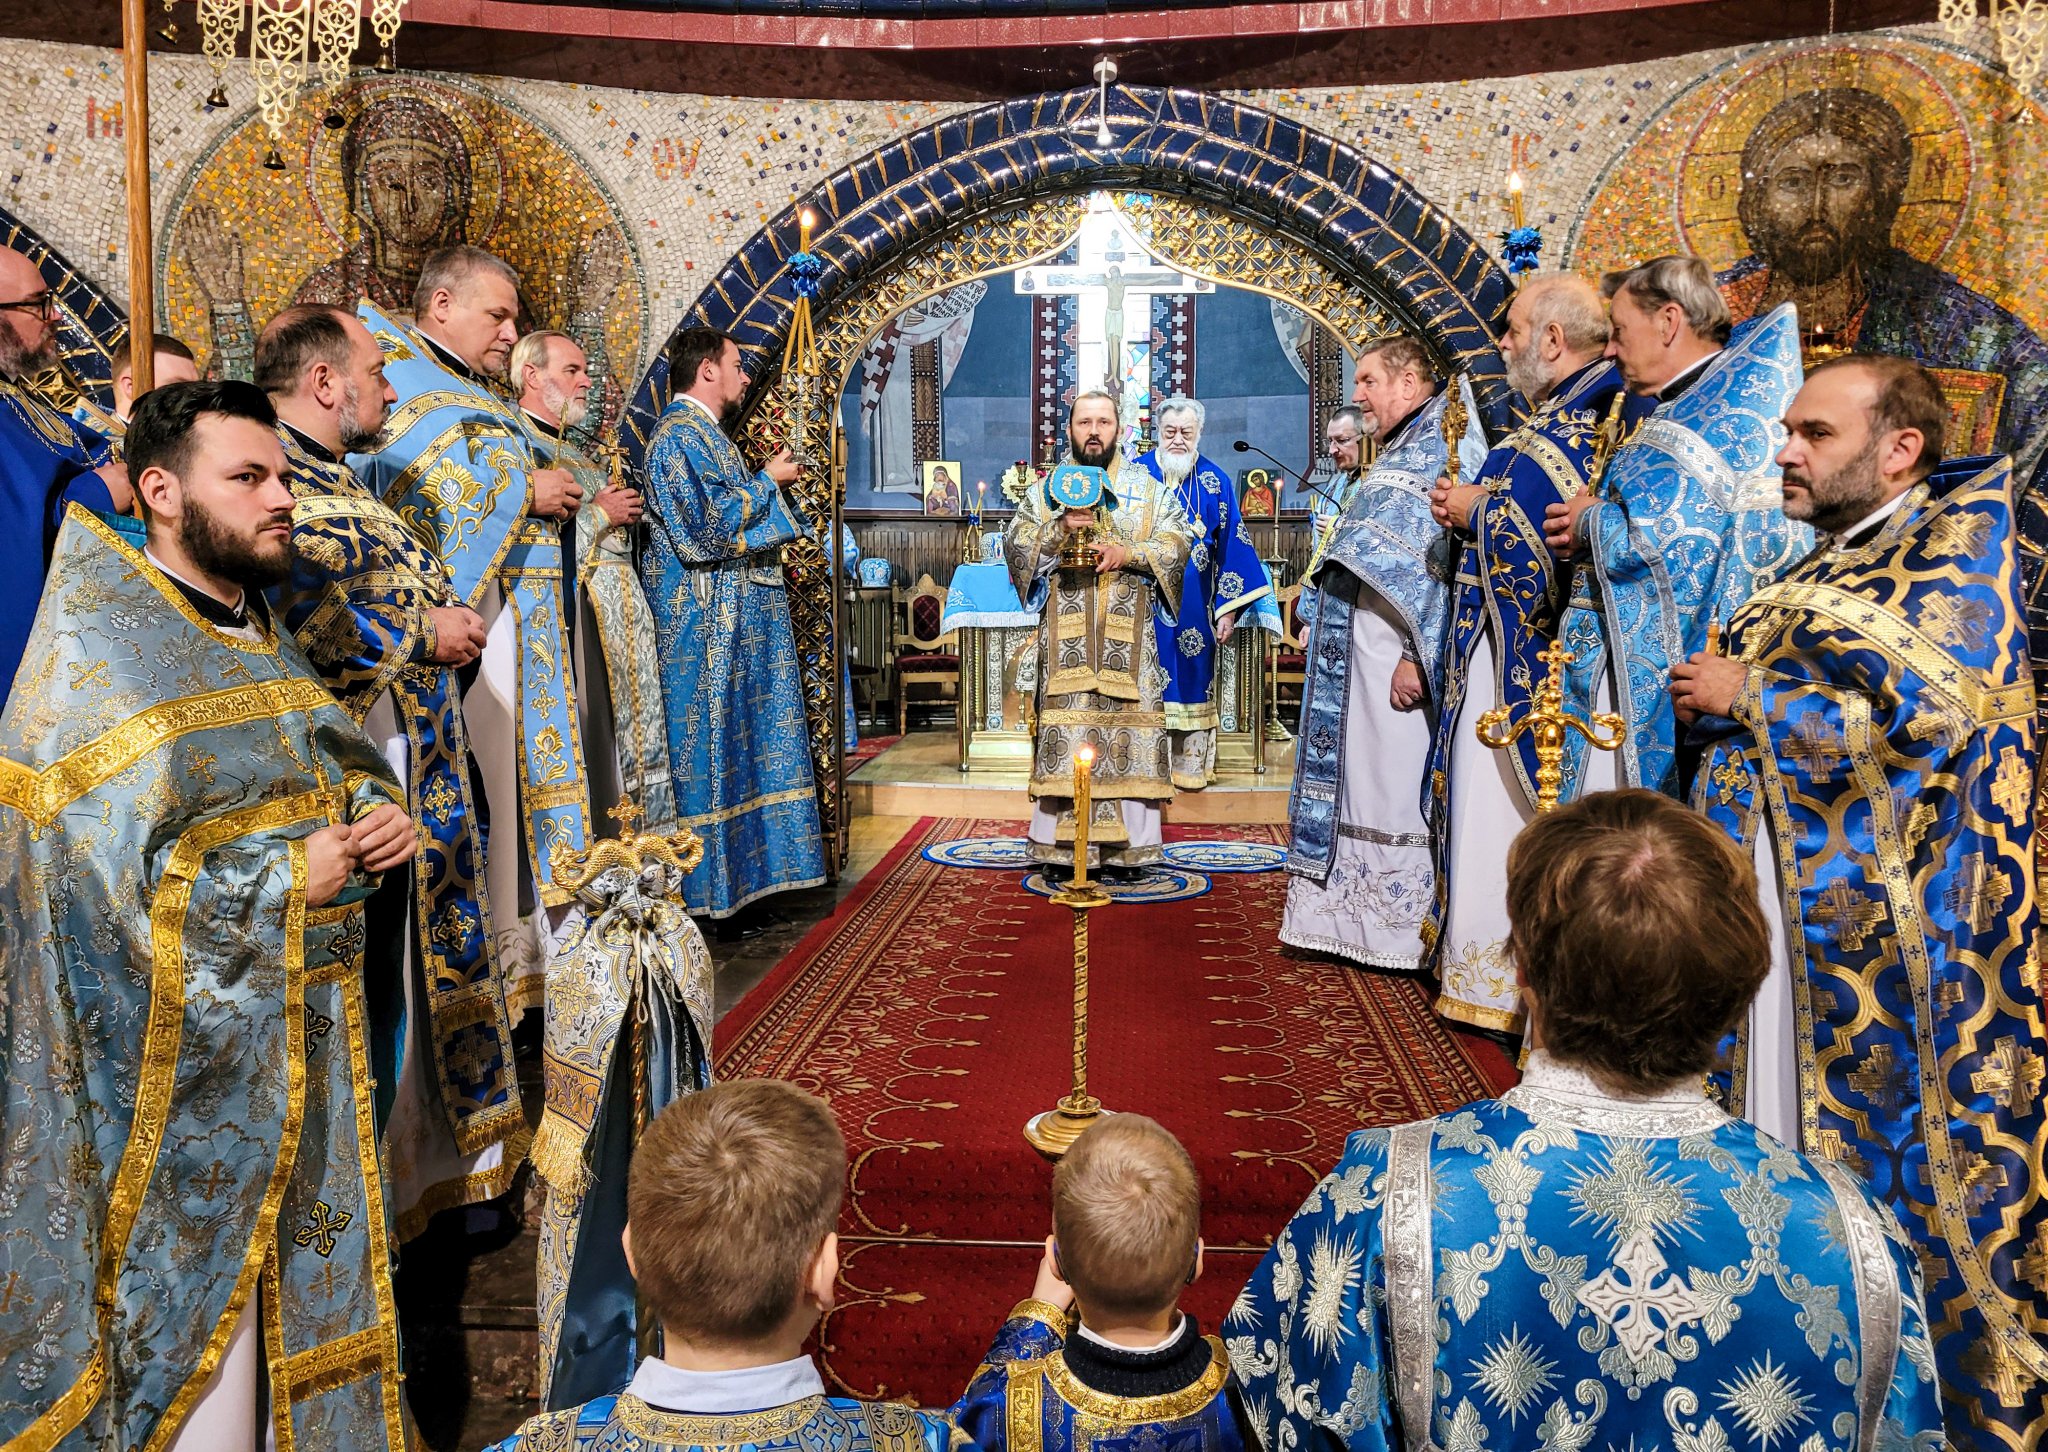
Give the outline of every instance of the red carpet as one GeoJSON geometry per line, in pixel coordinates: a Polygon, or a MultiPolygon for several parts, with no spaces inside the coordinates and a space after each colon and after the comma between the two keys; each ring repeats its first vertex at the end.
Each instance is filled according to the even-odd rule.
{"type": "Polygon", "coordinates": [[[862,737],[858,739],[855,749],[845,756],[845,769],[850,772],[876,757],[904,738],[899,734],[862,737]]]}
{"type": "MultiPolygon", "coordinates": [[[[841,1301],[820,1332],[820,1363],[837,1390],[943,1405],[955,1399],[1008,1308],[1028,1293],[1049,1221],[1049,1166],[1022,1140],[1021,1125],[1064,1093],[1070,1077],[1071,913],[1021,889],[1017,872],[936,867],[916,854],[931,841],[1019,832],[1016,822],[927,818],[718,1027],[719,1076],[784,1076],[830,1099],[848,1142],[852,1172],[842,1227],[841,1301]]],[[[1217,875],[1209,895],[1169,905],[1111,906],[1091,913],[1091,1088],[1110,1108],[1154,1115],[1186,1143],[1203,1178],[1208,1269],[1183,1302],[1207,1330],[1215,1327],[1266,1244],[1338,1155],[1351,1130],[1425,1116],[1495,1092],[1515,1078],[1507,1055],[1489,1041],[1449,1033],[1416,982],[1283,955],[1276,936],[1287,880],[1277,873],[1217,875]]],[[[1168,828],[1169,839],[1225,836],[1277,841],[1280,828],[1168,828]]]]}

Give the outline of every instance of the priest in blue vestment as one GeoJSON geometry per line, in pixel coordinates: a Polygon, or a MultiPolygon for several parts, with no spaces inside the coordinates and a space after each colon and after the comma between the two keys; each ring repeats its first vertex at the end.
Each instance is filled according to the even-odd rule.
{"type": "MultiPolygon", "coordinates": [[[[562,523],[581,501],[582,488],[499,389],[515,340],[519,276],[506,262],[479,248],[457,245],[435,251],[421,267],[414,300],[415,323],[405,326],[363,301],[355,312],[381,346],[397,402],[375,448],[350,454],[350,467],[413,530],[429,540],[447,568],[456,600],[481,616],[488,633],[475,671],[463,691],[462,713],[482,789],[487,834],[481,885],[490,898],[497,972],[513,1018],[544,999],[544,971],[570,913],[574,894],[556,882],[557,871],[590,836],[587,781],[563,588],[562,523]]],[[[501,1176],[468,1180],[457,1197],[466,1202],[503,1192],[510,1167],[501,1176]]]]}
{"type": "Polygon", "coordinates": [[[1207,410],[1196,399],[1176,395],[1157,409],[1160,444],[1135,460],[1155,478],[1179,492],[1181,507],[1195,530],[1175,614],[1154,613],[1157,656],[1169,678],[1163,695],[1174,788],[1199,791],[1213,781],[1220,716],[1216,699],[1219,654],[1244,622],[1278,635],[1280,624],[1269,575],[1244,523],[1228,476],[1198,450],[1207,410]]]}
{"type": "Polygon", "coordinates": [[[1380,447],[1377,457],[1337,525],[1314,581],[1317,595],[1289,816],[1292,836],[1281,941],[1378,968],[1411,969],[1421,965],[1434,871],[1421,789],[1449,606],[1448,572],[1430,554],[1444,533],[1431,517],[1430,494],[1452,454],[1444,433],[1448,392],[1419,341],[1400,334],[1366,347],[1357,366],[1358,394],[1380,447]]]}
{"type": "Polygon", "coordinates": [[[1715,1104],[1702,1084],[1720,1036],[1739,1019],[1765,973],[1768,936],[1746,857],[1704,818],[1662,795],[1634,790],[1598,794],[1536,819],[1514,843],[1507,896],[1532,1053],[1519,1087],[1431,1119],[1353,1134],[1340,1161],[1275,1240],[1222,1327],[1260,1442],[1270,1452],[1455,1448],[1867,1449],[1941,1445],[1941,1412],[1915,1246],[1883,1203],[1843,1164],[1797,1152],[1715,1104]]]}
{"type": "Polygon", "coordinates": [[[645,459],[648,542],[640,563],[659,642],[678,823],[703,838],[704,857],[684,882],[690,912],[723,920],[768,894],[819,885],[826,879],[826,862],[795,640],[779,550],[807,532],[783,490],[797,479],[798,466],[785,449],[758,471],[749,469],[722,421],[741,400],[749,383],[736,342],[712,329],[688,328],[667,347],[673,397],[654,428],[645,459]]]}
{"type": "Polygon", "coordinates": [[[1593,751],[1576,732],[1567,735],[1563,798],[1619,783],[1681,794],[1688,775],[1666,686],[1670,667],[1706,645],[1710,626],[1724,626],[1738,604],[1804,552],[1811,531],[1785,520],[1774,454],[1777,424],[1802,378],[1798,321],[1791,305],[1781,306],[1732,337],[1728,309],[1703,260],[1669,255],[1605,278],[1613,334],[1609,348],[1638,407],[1649,409],[1607,461],[1596,488],[1547,510],[1545,538],[1559,558],[1573,561],[1571,592],[1558,632],[1574,658],[1567,669],[1566,700],[1578,714],[1613,711],[1627,728],[1619,752],[1593,751]]]}
{"type": "Polygon", "coordinates": [[[1786,412],[1785,510],[1822,532],[1822,546],[1736,612],[1723,655],[1698,654],[1672,671],[1676,709],[1711,740],[1693,800],[1757,859],[1776,949],[1770,980],[1730,1047],[1722,1086],[1730,1102],[1808,1153],[1840,1163],[1892,1206],[1920,1251],[1952,1446],[2025,1446],[2048,1422],[2048,1217],[2041,1176],[2048,1150],[2036,889],[2038,726],[2008,458],[1940,459],[1948,412],[1936,379],[1908,359],[1855,354],[1816,368],[1786,412]]]}
{"type": "Polygon", "coordinates": [[[1609,329],[1600,297],[1590,283],[1566,274],[1525,279],[1512,300],[1500,346],[1509,381],[1532,405],[1529,417],[1492,450],[1473,483],[1440,480],[1431,501],[1437,523],[1454,529],[1461,548],[1442,669],[1442,693],[1425,780],[1437,867],[1434,903],[1427,929],[1441,985],[1436,1011],[1459,1021],[1506,1033],[1521,1028],[1504,902],[1508,846],[1536,811],[1538,767],[1532,734],[1524,733],[1504,752],[1479,741],[1474,724],[1487,711],[1505,707],[1514,721],[1523,719],[1548,668],[1538,657],[1554,638],[1563,581],[1541,531],[1547,506],[1581,495],[1615,441],[1624,389],[1618,372],[1603,356],[1609,329]]]}
{"type": "Polygon", "coordinates": [[[494,948],[492,904],[480,879],[484,837],[460,697],[459,670],[475,660],[487,638],[482,619],[457,599],[441,558],[356,476],[344,456],[373,444],[393,395],[380,347],[352,312],[325,304],[288,307],[262,330],[253,354],[256,381],[271,396],[295,489],[292,573],[271,595],[280,615],[342,705],[382,749],[420,831],[412,863],[383,888],[369,920],[393,925],[371,947],[372,981],[383,991],[373,1003],[382,1146],[391,1175],[392,1209],[403,1238],[421,1228],[430,1210],[463,1189],[501,1183],[515,1168],[527,1125],[513,1063],[510,1020],[494,948]]]}
{"type": "Polygon", "coordinates": [[[371,1124],[363,898],[413,853],[412,825],[384,761],[270,613],[260,592],[288,569],[293,498],[270,404],[250,384],[172,384],[139,402],[126,442],[145,525],[70,510],[21,671],[24,682],[0,722],[0,990],[8,1009],[0,1024],[0,1134],[8,1147],[0,1225],[0,1443],[80,1452],[165,1446],[259,1452],[268,1437],[345,1452],[399,1452],[407,1446],[386,1205],[371,1124]]]}

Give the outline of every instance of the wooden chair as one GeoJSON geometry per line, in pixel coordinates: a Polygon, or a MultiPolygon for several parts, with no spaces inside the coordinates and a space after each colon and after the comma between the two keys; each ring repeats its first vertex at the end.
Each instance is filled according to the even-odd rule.
{"type": "Polygon", "coordinates": [[[1275,713],[1277,717],[1283,689],[1291,688],[1297,716],[1305,686],[1306,650],[1306,633],[1298,612],[1301,584],[1281,586],[1275,593],[1282,630],[1275,644],[1272,669],[1275,713]]]}
{"type": "Polygon", "coordinates": [[[898,735],[907,733],[912,690],[923,687],[934,691],[923,704],[950,702],[957,723],[959,706],[961,663],[956,632],[941,629],[947,591],[926,572],[910,588],[897,591],[901,609],[895,653],[897,673],[898,735]]]}

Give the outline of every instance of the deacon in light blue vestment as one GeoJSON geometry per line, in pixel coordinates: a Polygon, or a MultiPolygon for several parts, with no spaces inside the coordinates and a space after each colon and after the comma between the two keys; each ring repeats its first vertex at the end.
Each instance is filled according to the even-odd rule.
{"type": "Polygon", "coordinates": [[[564,911],[574,896],[554,882],[558,865],[586,842],[588,799],[572,666],[564,623],[562,539],[558,523],[531,515],[531,473],[547,466],[524,419],[484,379],[417,329],[397,323],[364,301],[356,311],[385,353],[385,376],[398,394],[376,453],[350,455],[349,466],[409,527],[428,539],[447,567],[456,598],[492,621],[501,608],[513,617],[508,651],[499,652],[503,627],[495,625],[477,679],[466,689],[463,712],[484,781],[491,826],[483,865],[493,900],[499,967],[513,1012],[540,1005],[549,928],[542,910],[564,911]]]}
{"type": "Polygon", "coordinates": [[[1435,1008],[1449,1018],[1500,1031],[1518,1031],[1521,1021],[1513,967],[1506,951],[1505,882],[1507,842],[1535,811],[1537,766],[1533,733],[1524,732],[1506,752],[1490,750],[1475,738],[1475,723],[1485,710],[1505,706],[1512,722],[1523,719],[1548,668],[1538,658],[1554,639],[1564,582],[1542,534],[1546,508],[1583,492],[1617,435],[1623,390],[1615,365],[1599,358],[1559,379],[1528,419],[1490,452],[1473,483],[1487,491],[1463,540],[1440,673],[1442,695],[1424,781],[1437,866],[1434,902],[1426,931],[1442,986],[1435,1008]],[[1468,863],[1463,882],[1453,870],[1468,863]]]}
{"type": "Polygon", "coordinates": [[[1697,1085],[1626,1099],[1537,1050],[1519,1088],[1431,1120],[1353,1134],[1336,1169],[1313,1192],[1261,1262],[1222,1330],[1265,1452],[1395,1452],[1399,1449],[1865,1449],[1939,1445],[1940,1413],[1913,1245],[1855,1177],[1832,1162],[1801,1156],[1714,1105],[1697,1085]]]}
{"type": "Polygon", "coordinates": [[[1429,494],[1452,457],[1443,429],[1449,390],[1441,388],[1383,435],[1380,453],[1336,526],[1314,583],[1318,592],[1289,814],[1292,836],[1288,901],[1280,936],[1289,945],[1341,955],[1370,966],[1399,969],[1418,967],[1424,953],[1421,932],[1432,898],[1433,864],[1422,808],[1430,726],[1425,711],[1397,712],[1387,698],[1393,672],[1404,657],[1421,670],[1431,704],[1442,695],[1438,675],[1448,621],[1449,573],[1436,543],[1446,537],[1431,515],[1429,494]]]}
{"type": "Polygon", "coordinates": [[[0,984],[7,1010],[0,1022],[0,1135],[7,1146],[0,1223],[0,1443],[76,1451],[157,1446],[193,1412],[239,1321],[260,1316],[279,1440],[344,1452],[395,1452],[405,1446],[386,1209],[371,1116],[363,979],[365,880],[356,879],[329,905],[309,907],[307,836],[403,799],[384,762],[291,641],[255,603],[246,628],[212,626],[124,532],[76,509],[69,513],[14,696],[0,729],[0,984]]]}
{"type": "Polygon", "coordinates": [[[1579,520],[1583,550],[1559,636],[1575,657],[1567,670],[1566,700],[1579,714],[1610,709],[1621,715],[1628,729],[1616,764],[1601,759],[1595,779],[1586,778],[1588,745],[1577,733],[1567,733],[1563,800],[1616,783],[1606,775],[1617,765],[1619,784],[1677,793],[1676,722],[1668,692],[1670,666],[1705,648],[1709,624],[1725,625],[1735,608],[1810,547],[1811,530],[1785,520],[1776,456],[1782,418],[1803,379],[1796,312],[1789,303],[1738,331],[1678,398],[1659,404],[1611,456],[1597,486],[1601,501],[1579,520]]]}
{"type": "MultiPolygon", "coordinates": [[[[1217,626],[1228,617],[1278,635],[1280,624],[1269,575],[1242,520],[1233,487],[1221,468],[1192,448],[1180,456],[1159,448],[1139,456],[1135,463],[1178,491],[1181,505],[1195,531],[1174,615],[1155,613],[1153,625],[1159,661],[1169,676],[1163,697],[1172,758],[1172,781],[1177,790],[1200,790],[1213,780],[1219,712],[1215,696],[1218,668],[1217,626]]],[[[1160,408],[1161,423],[1180,406],[1187,402],[1173,399],[1160,408]]]]}
{"type": "MultiPolygon", "coordinates": [[[[1736,612],[1726,652],[1750,667],[1729,719],[1704,718],[1702,727],[1716,733],[1695,784],[1694,802],[1745,846],[1763,840],[1779,871],[1764,891],[1785,913],[1791,970],[1779,1021],[1791,1024],[1797,1086],[1786,1086],[1803,1146],[1852,1170],[1895,1210],[1918,1244],[1954,1445],[2026,1446],[2048,1421],[2048,1221],[2041,1168],[2048,1157],[2036,883],[2038,728],[2008,459],[1953,459],[1906,492],[1898,508],[1858,544],[1830,542],[1736,612]]],[[[1781,1055],[1746,1031],[1733,1042],[1723,1086],[1742,1105],[1781,1055]]]]}
{"type": "Polygon", "coordinates": [[[690,912],[722,919],[766,894],[821,884],[826,868],[795,640],[779,556],[780,547],[802,536],[803,528],[767,472],[752,472],[707,406],[685,393],[669,403],[653,431],[646,457],[648,541],[640,565],[659,640],[678,824],[696,831],[705,843],[703,860],[684,882],[690,912]]]}

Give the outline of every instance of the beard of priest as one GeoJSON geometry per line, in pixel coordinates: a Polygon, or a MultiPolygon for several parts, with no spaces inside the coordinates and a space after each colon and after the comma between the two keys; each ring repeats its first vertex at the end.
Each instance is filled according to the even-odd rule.
{"type": "Polygon", "coordinates": [[[1175,491],[1121,456],[1117,408],[1107,393],[1085,392],[1075,399],[1068,432],[1073,463],[1105,470],[1109,495],[1095,511],[1059,510],[1042,486],[1027,492],[1005,534],[1005,560],[1021,600],[1042,612],[1029,836],[1032,859],[1056,868],[1074,863],[1074,752],[1091,746],[1095,761],[1088,835],[1090,864],[1119,875],[1160,860],[1160,804],[1173,795],[1157,647],[1152,626],[1155,610],[1175,611],[1194,532],[1175,491]],[[1094,569],[1061,569],[1060,558],[1069,531],[1092,526],[1094,569]]]}

